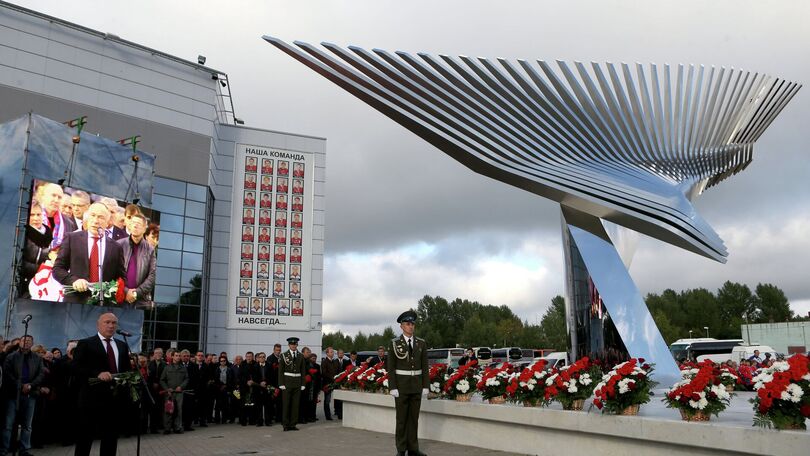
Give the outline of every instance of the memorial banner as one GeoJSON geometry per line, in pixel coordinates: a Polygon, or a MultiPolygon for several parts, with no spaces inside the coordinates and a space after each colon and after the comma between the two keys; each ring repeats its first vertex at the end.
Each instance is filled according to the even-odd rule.
{"type": "Polygon", "coordinates": [[[234,329],[308,330],[311,310],[310,301],[312,259],[313,185],[314,156],[309,153],[287,151],[271,147],[237,144],[235,152],[230,252],[228,327],[234,329]]]}

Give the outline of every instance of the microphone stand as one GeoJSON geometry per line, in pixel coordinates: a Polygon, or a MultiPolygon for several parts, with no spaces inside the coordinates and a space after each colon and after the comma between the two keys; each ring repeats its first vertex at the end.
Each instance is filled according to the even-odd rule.
{"type": "MultiPolygon", "coordinates": [[[[104,289],[103,283],[104,284],[102,273],[102,263],[103,261],[102,246],[106,247],[105,240],[106,234],[104,228],[99,228],[97,233],[100,234],[99,241],[98,239],[99,244],[98,248],[99,256],[98,264],[99,292],[100,306],[104,306],[105,302],[104,289]]],[[[125,338],[125,344],[126,342],[126,336],[125,338]]]]}
{"type": "MultiPolygon", "coordinates": [[[[138,406],[138,420],[136,424],[137,429],[136,438],[136,456],[140,456],[141,440],[141,421],[143,417],[143,410],[142,408],[143,402],[139,397],[138,406]]],[[[142,375],[139,375],[140,379],[140,386],[152,406],[154,406],[154,399],[149,390],[148,385],[145,381],[142,375]]],[[[136,355],[130,351],[130,357],[131,363],[134,359],[135,368],[140,371],[137,361],[136,355]]],[[[127,335],[121,333],[125,343],[129,349],[127,335]]]]}

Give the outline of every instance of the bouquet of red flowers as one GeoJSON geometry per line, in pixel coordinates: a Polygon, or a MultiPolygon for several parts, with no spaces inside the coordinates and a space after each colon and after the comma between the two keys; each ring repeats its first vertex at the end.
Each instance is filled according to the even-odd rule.
{"type": "Polygon", "coordinates": [[[358,389],[360,386],[358,378],[363,372],[369,368],[367,363],[363,362],[358,366],[353,369],[349,374],[346,383],[347,387],[351,389],[358,389]]]}
{"type": "Polygon", "coordinates": [[[593,402],[595,406],[605,412],[616,414],[637,414],[639,405],[649,402],[653,388],[658,384],[650,379],[650,375],[654,369],[653,365],[645,363],[643,358],[633,359],[617,365],[609,372],[603,376],[601,381],[596,387],[594,392],[595,398],[593,402]]]}
{"type": "Polygon", "coordinates": [[[447,372],[447,364],[443,363],[437,363],[430,367],[429,372],[429,396],[436,397],[440,397],[444,388],[445,382],[445,376],[447,372]]]}
{"type": "Polygon", "coordinates": [[[545,380],[550,375],[549,371],[545,369],[547,365],[547,361],[541,359],[525,368],[518,374],[512,377],[507,388],[507,393],[511,401],[517,403],[521,403],[527,406],[547,405],[550,401],[545,394],[546,385],[545,380]]]}
{"type": "Polygon", "coordinates": [[[490,402],[503,402],[507,394],[507,389],[514,368],[508,363],[503,363],[502,367],[490,367],[485,369],[474,377],[477,381],[476,388],[485,400],[490,400],[490,402]]]}
{"type": "Polygon", "coordinates": [[[594,379],[602,376],[598,366],[592,364],[588,357],[583,357],[572,365],[553,370],[546,380],[545,400],[553,399],[561,403],[566,410],[581,410],[585,400],[591,396],[596,385],[594,379]]]}
{"type": "Polygon", "coordinates": [[[680,410],[683,419],[687,421],[708,421],[711,415],[717,415],[729,405],[731,396],[719,378],[720,370],[714,366],[712,362],[708,360],[698,364],[698,368],[685,369],[681,371],[683,379],[675,384],[666,394],[663,400],[669,408],[675,408],[680,410]]]}
{"type": "Polygon", "coordinates": [[[462,396],[469,401],[469,396],[474,392],[475,381],[474,377],[477,371],[477,361],[473,360],[460,367],[450,375],[446,375],[444,390],[445,395],[452,399],[462,396]]]}
{"type": "Polygon", "coordinates": [[[376,384],[378,379],[386,375],[386,372],[384,368],[384,362],[381,362],[365,370],[357,376],[357,381],[360,389],[369,392],[375,392],[380,385],[376,384]]]}
{"type": "Polygon", "coordinates": [[[756,396],[752,401],[755,411],[754,424],[763,427],[774,427],[778,429],[806,429],[805,419],[810,417],[810,359],[807,355],[795,354],[786,361],[775,362],[771,367],[762,369],[753,379],[756,396]]]}
{"type": "MultiPolygon", "coordinates": [[[[119,305],[123,303],[126,297],[124,280],[120,278],[116,280],[105,282],[100,281],[95,283],[89,283],[88,290],[91,294],[86,303],[92,305],[105,303],[110,304],[112,299],[119,305]]],[[[64,288],[64,294],[79,293],[71,285],[66,285],[64,288]]]]}

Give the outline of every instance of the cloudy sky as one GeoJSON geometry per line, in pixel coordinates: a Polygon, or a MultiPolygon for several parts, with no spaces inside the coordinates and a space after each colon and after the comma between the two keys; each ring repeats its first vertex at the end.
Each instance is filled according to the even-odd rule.
{"type": "MultiPolygon", "coordinates": [[[[190,1],[93,1],[65,2],[16,0],[18,4],[191,60],[203,53],[209,66],[228,73],[237,113],[249,126],[327,137],[327,246],[324,329],[349,331],[381,329],[425,294],[465,298],[491,304],[506,304],[528,321],[537,322],[553,296],[564,292],[559,209],[555,204],[470,171],[259,38],[266,33],[283,39],[439,54],[574,61],[692,63],[740,68],[767,73],[805,84],[810,82],[810,2],[770,0],[696,1],[433,1],[190,1]]],[[[785,290],[796,312],[810,312],[810,154],[810,93],[803,88],[757,143],[754,163],[743,173],[704,194],[696,203],[699,211],[724,239],[731,255],[724,265],[644,237],[630,271],[643,293],[702,287],[717,289],[726,279],[750,284],[770,282],[785,290]]]]}

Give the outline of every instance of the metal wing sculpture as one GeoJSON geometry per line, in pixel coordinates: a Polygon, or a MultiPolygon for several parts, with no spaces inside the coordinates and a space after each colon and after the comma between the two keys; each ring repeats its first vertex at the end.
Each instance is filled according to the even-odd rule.
{"type": "Polygon", "coordinates": [[[602,352],[607,348],[608,316],[629,354],[656,362],[656,377],[665,384],[676,382],[681,375],[637,287],[627,271],[629,243],[616,224],[724,263],[727,253],[721,238],[696,211],[692,201],[704,190],[745,169],[752,160],[754,143],[798,91],[801,85],[769,76],[740,70],[699,66],[585,64],[556,61],[556,68],[547,62],[511,61],[395,53],[322,43],[326,51],[305,43],[290,44],[265,35],[266,40],[476,172],[560,203],[566,271],[566,317],[573,356],[602,352]]]}
{"type": "Polygon", "coordinates": [[[740,70],[699,66],[641,65],[556,62],[557,72],[548,62],[498,59],[438,56],[420,53],[416,57],[404,52],[369,51],[351,46],[347,50],[329,43],[321,43],[332,55],[307,43],[297,42],[293,45],[265,35],[267,41],[389,117],[476,172],[724,263],[727,252],[721,238],[695,210],[691,201],[705,189],[746,168],[753,156],[753,144],[796,93],[801,85],[769,76],[740,70]]]}

